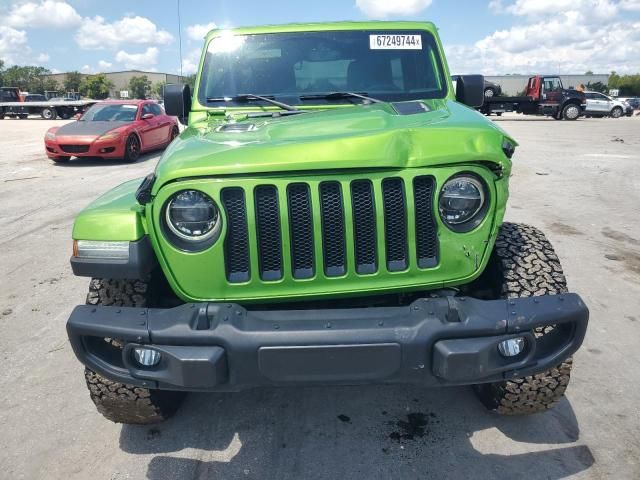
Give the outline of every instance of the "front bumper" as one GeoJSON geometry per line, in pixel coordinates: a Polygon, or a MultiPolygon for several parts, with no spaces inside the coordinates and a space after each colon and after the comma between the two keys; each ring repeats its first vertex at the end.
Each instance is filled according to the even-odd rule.
{"type": "Polygon", "coordinates": [[[461,297],[447,297],[418,300],[406,307],[281,311],[251,311],[235,304],[206,303],[188,304],[170,309],[76,306],[68,321],[67,329],[71,344],[78,359],[91,369],[114,381],[151,388],[192,391],[234,391],[256,386],[310,384],[411,383],[429,386],[456,385],[492,382],[539,373],[557,365],[574,353],[582,345],[588,321],[588,309],[576,293],[519,299],[486,301],[461,297]],[[498,342],[517,336],[525,336],[527,347],[519,356],[508,358],[499,355],[498,342]],[[134,361],[133,349],[140,346],[152,347],[161,353],[160,363],[154,367],[142,367],[134,361]],[[532,334],[534,328],[555,325],[553,332],[539,339],[532,334]],[[125,343],[121,351],[110,346],[103,338],[117,338],[125,343]]]}
{"type": "Polygon", "coordinates": [[[49,158],[57,158],[61,156],[84,157],[119,158],[123,158],[125,154],[125,149],[124,140],[120,138],[105,140],[96,139],[91,141],[61,138],[56,138],[56,140],[45,139],[45,149],[46,153],[49,158]],[[86,149],[86,151],[77,151],[78,149],[70,151],[65,151],[65,145],[83,147],[82,150],[86,149]]]}

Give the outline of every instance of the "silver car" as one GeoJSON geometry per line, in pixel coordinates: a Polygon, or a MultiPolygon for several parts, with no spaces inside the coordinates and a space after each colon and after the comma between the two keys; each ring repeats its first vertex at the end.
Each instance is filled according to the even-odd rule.
{"type": "Polygon", "coordinates": [[[618,118],[624,115],[627,105],[623,102],[612,98],[602,93],[591,91],[584,91],[587,106],[584,112],[585,116],[610,116],[614,118],[618,118]]]}

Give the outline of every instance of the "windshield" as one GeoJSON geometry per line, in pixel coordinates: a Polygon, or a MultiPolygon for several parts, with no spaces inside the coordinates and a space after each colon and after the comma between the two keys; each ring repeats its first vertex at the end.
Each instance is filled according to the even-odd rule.
{"type": "Polygon", "coordinates": [[[201,105],[218,106],[221,101],[234,106],[242,103],[232,97],[249,94],[279,98],[290,104],[330,103],[361,100],[354,98],[347,99],[338,97],[322,98],[322,94],[334,92],[357,92],[388,101],[439,98],[446,97],[446,82],[434,37],[427,31],[345,31],[257,34],[241,36],[224,33],[209,43],[204,63],[198,97],[201,105]]]}
{"type": "Polygon", "coordinates": [[[81,119],[83,121],[135,121],[138,106],[134,104],[97,104],[88,109],[81,119]]]}

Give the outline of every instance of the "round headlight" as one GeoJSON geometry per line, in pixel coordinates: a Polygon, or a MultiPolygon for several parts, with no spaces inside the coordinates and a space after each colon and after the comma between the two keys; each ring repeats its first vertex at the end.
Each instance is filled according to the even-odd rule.
{"type": "Polygon", "coordinates": [[[169,201],[166,208],[166,223],[172,233],[181,239],[191,242],[201,242],[212,238],[220,230],[220,214],[216,205],[210,197],[203,193],[195,190],[185,190],[174,195],[169,201]]]}
{"type": "Polygon", "coordinates": [[[439,201],[439,209],[442,220],[449,226],[457,231],[468,231],[476,227],[482,219],[482,215],[479,215],[485,205],[485,190],[481,181],[476,177],[469,175],[458,175],[448,180],[444,185],[441,191],[439,201]]]}

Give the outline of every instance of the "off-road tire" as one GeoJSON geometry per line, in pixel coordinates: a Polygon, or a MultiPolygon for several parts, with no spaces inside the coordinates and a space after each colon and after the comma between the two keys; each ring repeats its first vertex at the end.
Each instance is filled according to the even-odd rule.
{"type": "Polygon", "coordinates": [[[495,95],[494,89],[489,87],[484,90],[484,97],[487,98],[493,98],[495,95]]]}
{"type": "MultiPolygon", "coordinates": [[[[488,275],[493,276],[497,288],[496,296],[500,298],[514,298],[567,293],[566,280],[559,260],[552,246],[543,233],[534,227],[522,224],[504,223],[497,238],[488,269],[488,275]]],[[[554,405],[564,394],[570,379],[573,359],[569,358],[556,367],[542,373],[508,381],[476,385],[474,388],[480,399],[487,408],[500,414],[511,415],[532,414],[546,411],[554,405]]],[[[534,332],[538,336],[544,335],[553,329],[548,327],[544,330],[534,332]]]]}
{"type": "Polygon", "coordinates": [[[565,120],[573,121],[577,120],[580,116],[581,112],[580,106],[573,103],[571,103],[564,106],[562,110],[562,114],[561,117],[565,120]]]}
{"type": "MultiPolygon", "coordinates": [[[[163,391],[133,386],[112,381],[85,367],[85,378],[90,397],[99,412],[106,418],[116,423],[135,424],[149,424],[161,422],[172,416],[179,407],[185,395],[183,392],[163,391]]],[[[138,280],[94,279],[90,283],[86,304],[94,305],[144,307],[150,306],[153,294],[149,283],[138,280]]],[[[122,343],[115,339],[104,339],[111,343],[114,348],[122,348],[122,343]]]]}
{"type": "Polygon", "coordinates": [[[619,118],[623,116],[623,109],[620,107],[614,107],[611,111],[610,116],[613,118],[619,118]]]}

